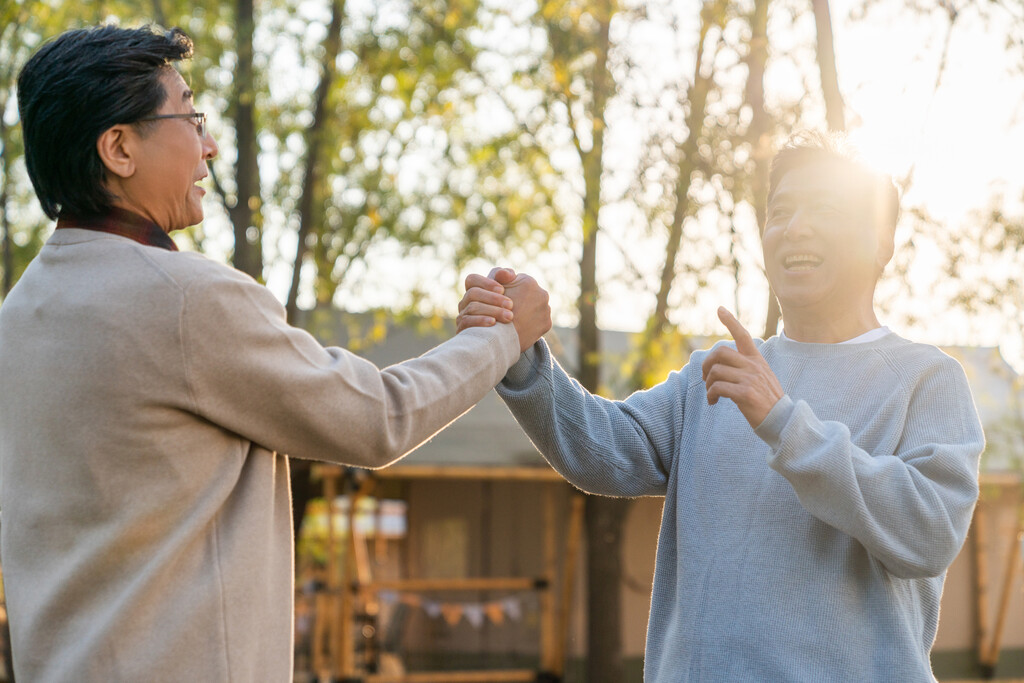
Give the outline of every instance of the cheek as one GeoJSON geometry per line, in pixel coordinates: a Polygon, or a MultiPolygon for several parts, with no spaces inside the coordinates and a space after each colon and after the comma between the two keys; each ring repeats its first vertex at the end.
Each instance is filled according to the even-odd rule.
{"type": "Polygon", "coordinates": [[[777,250],[781,243],[781,230],[771,227],[767,227],[762,235],[761,240],[762,253],[764,261],[766,267],[770,267],[774,260],[772,256],[777,250]]]}

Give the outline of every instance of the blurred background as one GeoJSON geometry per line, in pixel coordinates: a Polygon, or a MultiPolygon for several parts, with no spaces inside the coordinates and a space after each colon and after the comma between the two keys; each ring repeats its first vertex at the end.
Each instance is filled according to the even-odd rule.
{"type": "MultiPolygon", "coordinates": [[[[564,360],[586,387],[615,396],[659,381],[709,336],[724,334],[714,311],[726,304],[753,333],[768,336],[779,330],[779,312],[764,275],[759,242],[770,157],[793,131],[810,128],[846,131],[871,164],[892,174],[904,193],[896,254],[877,292],[880,320],[905,337],[964,350],[960,359],[979,357],[978,375],[1002,373],[1014,406],[1002,420],[1000,471],[1020,472],[1024,449],[1018,373],[1024,372],[1024,119],[1024,4],[1016,0],[361,0],[0,0],[0,302],[53,229],[34,198],[23,163],[15,81],[19,68],[39,45],[67,28],[101,24],[181,26],[195,41],[195,58],[182,67],[221,150],[207,182],[206,221],[174,236],[179,245],[233,265],[266,283],[287,307],[289,318],[330,342],[338,311],[363,315],[344,337],[356,350],[382,343],[395,320],[438,330],[454,315],[465,275],[502,264],[531,273],[550,291],[556,322],[573,341],[564,360]]],[[[623,568],[601,558],[621,558],[630,501],[586,500],[581,579],[591,590],[623,584],[623,568]],[[591,533],[603,519],[616,533],[591,533]]],[[[600,624],[624,623],[619,598],[597,599],[588,596],[589,681],[619,681],[624,647],[616,628],[600,643],[600,624]]],[[[300,471],[305,498],[323,492],[300,471]]]]}

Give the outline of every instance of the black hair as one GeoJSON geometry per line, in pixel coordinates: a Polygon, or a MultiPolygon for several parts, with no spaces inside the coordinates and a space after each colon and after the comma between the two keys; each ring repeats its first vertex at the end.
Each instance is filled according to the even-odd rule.
{"type": "Polygon", "coordinates": [[[156,111],[168,96],[159,79],[172,62],[191,58],[193,41],[177,27],[163,33],[149,26],[131,29],[105,25],[97,27],[67,31],[39,49],[24,66],[18,77],[18,104],[23,133],[27,170],[44,212],[53,219],[62,211],[85,217],[101,215],[111,208],[114,197],[104,186],[106,170],[95,147],[98,137],[113,125],[134,122],[156,111]]]}
{"type": "Polygon", "coordinates": [[[769,204],[782,178],[790,171],[807,164],[823,161],[833,161],[843,163],[851,173],[851,180],[859,181],[851,184],[851,191],[864,193],[865,204],[870,205],[878,219],[880,227],[894,232],[899,217],[900,205],[899,191],[891,176],[868,167],[861,159],[858,150],[852,145],[844,134],[836,132],[802,131],[793,135],[772,160],[769,177],[769,188],[766,200],[769,204]]]}

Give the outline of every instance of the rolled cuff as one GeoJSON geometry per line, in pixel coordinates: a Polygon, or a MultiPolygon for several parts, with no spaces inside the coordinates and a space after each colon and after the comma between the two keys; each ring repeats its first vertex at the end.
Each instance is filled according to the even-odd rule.
{"type": "Polygon", "coordinates": [[[507,387],[511,389],[519,389],[528,385],[536,378],[538,366],[549,352],[544,341],[540,340],[521,354],[518,361],[513,364],[506,374],[502,382],[507,387]]]}
{"type": "Polygon", "coordinates": [[[761,424],[756,427],[754,431],[759,437],[769,445],[773,452],[778,450],[781,445],[783,431],[790,419],[795,408],[795,404],[788,395],[783,395],[772,408],[761,424]]]}

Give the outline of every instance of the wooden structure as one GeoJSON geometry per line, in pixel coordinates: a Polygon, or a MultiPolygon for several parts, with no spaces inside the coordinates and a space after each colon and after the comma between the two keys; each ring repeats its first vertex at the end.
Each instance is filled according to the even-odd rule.
{"type": "MultiPolygon", "coordinates": [[[[349,516],[346,552],[339,564],[335,547],[328,547],[327,590],[319,599],[314,639],[314,670],[337,680],[354,683],[489,683],[549,681],[554,683],[563,679],[566,659],[566,638],[583,525],[583,497],[574,494],[566,533],[567,543],[563,561],[559,563],[556,530],[561,526],[556,515],[555,494],[566,485],[556,473],[547,468],[525,467],[521,468],[412,466],[383,470],[363,479],[353,493],[347,512],[349,516]],[[360,533],[355,518],[359,498],[369,495],[379,479],[494,479],[544,483],[543,574],[536,576],[386,579],[373,577],[368,540],[360,533]],[[383,673],[377,660],[379,653],[372,647],[357,648],[357,626],[379,614],[381,592],[424,594],[443,591],[510,591],[537,592],[540,597],[540,655],[538,668],[383,673]]],[[[326,500],[334,500],[338,492],[342,468],[319,465],[326,500]]],[[[329,545],[334,543],[333,514],[328,514],[329,545]]]]}
{"type": "MultiPolygon", "coordinates": [[[[322,612],[331,612],[331,620],[317,619],[318,638],[331,645],[314,659],[314,672],[328,672],[334,679],[372,683],[450,681],[561,681],[569,654],[566,639],[572,621],[574,584],[578,572],[583,523],[583,498],[546,464],[493,392],[454,424],[397,465],[372,472],[353,496],[367,495],[377,483],[399,481],[421,484],[441,482],[524,482],[543,508],[543,518],[529,532],[541,537],[542,570],[527,576],[476,576],[442,580],[413,576],[385,580],[372,575],[369,544],[357,534],[348,534],[345,562],[328,568],[328,590],[318,598],[322,612]],[[370,671],[354,630],[361,620],[380,607],[380,594],[388,592],[431,594],[443,591],[523,591],[539,598],[539,666],[534,669],[408,673],[394,677],[370,671]],[[564,505],[568,499],[567,511],[555,514],[555,497],[564,505]],[[559,535],[565,539],[563,548],[558,541],[559,535]]],[[[413,320],[400,323],[388,315],[350,315],[331,310],[313,311],[304,325],[323,342],[347,347],[382,367],[419,355],[452,335],[451,321],[413,320]]],[[[557,355],[571,358],[575,335],[570,332],[560,339],[557,332],[548,336],[557,355]]],[[[628,335],[618,334],[606,344],[611,365],[617,352],[624,357],[630,347],[628,335]]],[[[330,501],[339,491],[337,474],[324,478],[325,496],[330,501]]],[[[421,514],[410,505],[410,519],[421,514]]],[[[350,516],[357,506],[353,500],[348,508],[350,516]]]]}

